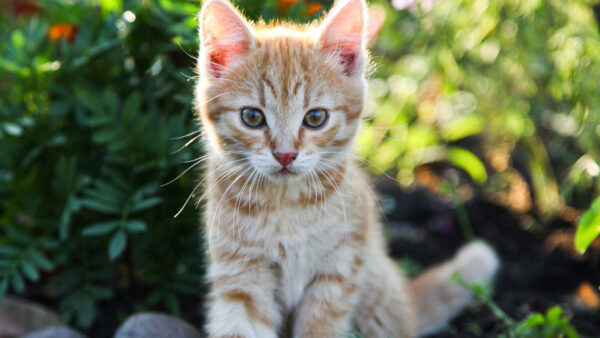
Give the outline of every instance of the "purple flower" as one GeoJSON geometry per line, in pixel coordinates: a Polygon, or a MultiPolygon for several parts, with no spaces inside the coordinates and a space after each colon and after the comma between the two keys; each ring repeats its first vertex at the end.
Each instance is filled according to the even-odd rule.
{"type": "Polygon", "coordinates": [[[395,9],[400,10],[407,10],[405,9],[414,10],[417,8],[417,4],[423,11],[429,11],[438,0],[392,0],[392,5],[395,9]]]}
{"type": "Polygon", "coordinates": [[[409,8],[413,8],[415,7],[415,3],[414,0],[392,0],[392,5],[395,9],[400,10],[404,10],[409,8]]]}

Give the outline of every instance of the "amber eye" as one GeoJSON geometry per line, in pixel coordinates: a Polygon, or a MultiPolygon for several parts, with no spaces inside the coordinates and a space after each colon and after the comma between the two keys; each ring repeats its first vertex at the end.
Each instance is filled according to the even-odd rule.
{"type": "Polygon", "coordinates": [[[263,113],[259,110],[255,108],[245,108],[241,110],[241,119],[245,125],[251,128],[257,128],[261,127],[265,125],[265,118],[263,113]]]}
{"type": "Polygon", "coordinates": [[[303,125],[309,128],[313,128],[314,129],[319,128],[324,125],[327,120],[328,116],[328,114],[326,110],[322,109],[313,109],[306,113],[306,114],[303,121],[303,125]]]}

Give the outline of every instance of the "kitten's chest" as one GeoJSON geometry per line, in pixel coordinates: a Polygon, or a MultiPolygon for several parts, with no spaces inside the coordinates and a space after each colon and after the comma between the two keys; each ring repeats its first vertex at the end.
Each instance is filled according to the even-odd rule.
{"type": "Polygon", "coordinates": [[[283,223],[286,218],[272,218],[282,220],[277,224],[269,224],[280,228],[279,232],[273,231],[270,238],[264,238],[266,245],[269,249],[266,253],[267,258],[275,264],[277,283],[276,297],[284,308],[289,311],[295,307],[301,298],[305,288],[313,278],[322,260],[343,237],[343,233],[334,226],[334,220],[322,216],[314,219],[309,218],[297,224],[289,223],[288,226],[294,227],[296,231],[289,231],[283,223]]]}
{"type": "Polygon", "coordinates": [[[281,247],[285,252],[285,256],[275,258],[278,269],[276,276],[278,280],[278,287],[276,291],[276,297],[281,303],[286,310],[290,310],[296,306],[302,296],[305,289],[315,274],[319,267],[320,258],[327,254],[327,250],[329,246],[324,243],[308,243],[303,246],[296,245],[297,243],[287,245],[282,243],[281,247]]]}

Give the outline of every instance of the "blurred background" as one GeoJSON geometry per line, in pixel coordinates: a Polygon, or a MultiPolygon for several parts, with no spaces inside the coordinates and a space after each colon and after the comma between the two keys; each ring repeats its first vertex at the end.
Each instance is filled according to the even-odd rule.
{"type": "MultiPolygon", "coordinates": [[[[362,165],[372,172],[393,257],[411,276],[446,258],[465,242],[481,237],[497,249],[504,263],[494,288],[471,286],[479,301],[437,337],[499,336],[512,337],[597,337],[599,332],[600,241],[594,241],[600,231],[600,178],[600,48],[598,0],[377,0],[370,3],[386,13],[386,21],[371,50],[373,64],[365,120],[356,147],[362,165]]],[[[28,299],[43,304],[60,315],[61,321],[93,337],[108,337],[132,313],[151,310],[172,313],[200,327],[203,320],[202,302],[206,292],[198,199],[198,168],[189,168],[190,161],[203,155],[192,110],[199,0],[1,0],[0,5],[0,295],[28,299]],[[181,209],[190,193],[192,202],[181,209]]],[[[332,1],[290,0],[241,0],[233,2],[252,20],[284,18],[309,23],[331,7],[332,1]]]]}

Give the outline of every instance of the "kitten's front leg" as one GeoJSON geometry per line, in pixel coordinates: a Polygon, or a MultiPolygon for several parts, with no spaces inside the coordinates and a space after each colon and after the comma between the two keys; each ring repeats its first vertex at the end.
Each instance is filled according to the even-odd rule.
{"type": "Polygon", "coordinates": [[[240,254],[239,249],[222,250],[217,254],[211,253],[211,263],[209,271],[209,275],[212,282],[211,299],[209,311],[207,329],[210,337],[219,338],[231,337],[262,338],[277,338],[276,330],[280,320],[280,315],[274,297],[275,280],[269,265],[264,259],[257,257],[250,257],[240,254]]]}
{"type": "Polygon", "coordinates": [[[350,333],[352,327],[351,318],[354,307],[358,300],[359,292],[357,276],[363,261],[345,250],[337,258],[330,257],[324,265],[318,271],[306,288],[301,302],[296,309],[294,324],[294,338],[308,337],[312,338],[331,337],[341,337],[350,333]]]}

